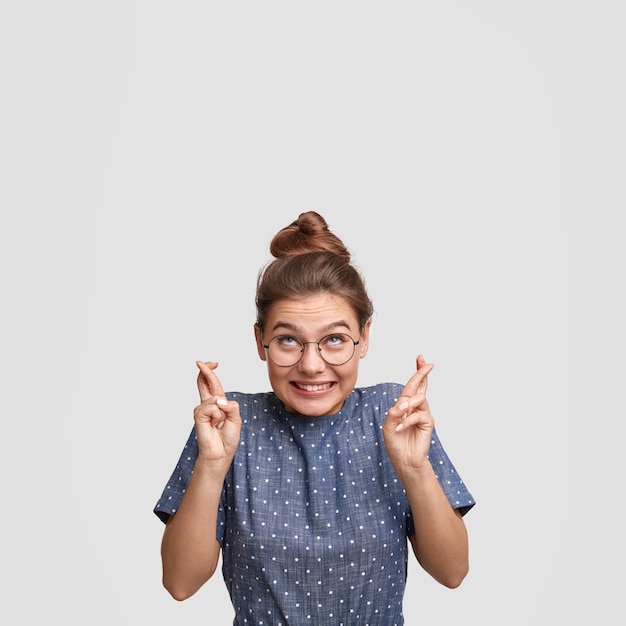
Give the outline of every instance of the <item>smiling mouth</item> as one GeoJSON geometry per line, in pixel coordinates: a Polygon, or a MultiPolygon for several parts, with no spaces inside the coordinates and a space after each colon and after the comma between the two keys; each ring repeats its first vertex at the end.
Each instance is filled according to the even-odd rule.
{"type": "Polygon", "coordinates": [[[334,383],[316,384],[302,384],[293,382],[293,385],[298,389],[309,392],[323,391],[331,388],[334,383]]]}

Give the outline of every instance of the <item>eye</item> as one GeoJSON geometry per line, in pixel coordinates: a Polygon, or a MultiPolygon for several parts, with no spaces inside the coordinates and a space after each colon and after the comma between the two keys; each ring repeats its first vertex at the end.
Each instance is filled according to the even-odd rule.
{"type": "Polygon", "coordinates": [[[329,348],[336,348],[342,346],[349,341],[348,335],[342,334],[334,334],[325,337],[322,341],[323,346],[329,348]]]}
{"type": "Polygon", "coordinates": [[[302,344],[298,338],[291,335],[279,335],[273,340],[282,347],[298,347],[302,344]]]}

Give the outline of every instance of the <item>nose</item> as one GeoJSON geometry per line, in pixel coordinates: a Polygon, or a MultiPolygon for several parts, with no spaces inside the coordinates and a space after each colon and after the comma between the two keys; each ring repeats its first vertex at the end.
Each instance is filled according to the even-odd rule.
{"type": "Polygon", "coordinates": [[[301,359],[298,364],[300,371],[307,373],[322,371],[324,369],[326,364],[323,358],[321,357],[319,345],[317,342],[303,342],[303,353],[301,359]],[[306,349],[308,344],[312,344],[310,349],[306,349]]]}

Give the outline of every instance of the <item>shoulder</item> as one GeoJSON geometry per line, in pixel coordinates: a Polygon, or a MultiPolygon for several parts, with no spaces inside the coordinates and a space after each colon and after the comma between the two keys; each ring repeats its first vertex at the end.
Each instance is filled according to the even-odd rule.
{"type": "Polygon", "coordinates": [[[403,386],[398,383],[388,382],[383,382],[371,386],[363,387],[358,387],[354,389],[353,394],[358,398],[362,400],[376,401],[390,406],[394,404],[397,400],[402,391],[403,386]]]}
{"type": "Polygon", "coordinates": [[[265,412],[274,410],[282,406],[281,403],[273,392],[246,393],[237,391],[232,391],[225,394],[229,400],[238,402],[241,411],[246,413],[265,412]]]}
{"type": "Polygon", "coordinates": [[[348,399],[346,408],[351,412],[357,412],[363,415],[373,414],[378,419],[384,420],[387,412],[396,402],[403,389],[403,385],[391,382],[385,382],[370,386],[355,388],[348,399]]]}

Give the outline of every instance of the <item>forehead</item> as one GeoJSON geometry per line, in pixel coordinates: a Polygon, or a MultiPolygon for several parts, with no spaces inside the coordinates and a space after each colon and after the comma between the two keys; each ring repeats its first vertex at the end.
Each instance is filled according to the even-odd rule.
{"type": "Polygon", "coordinates": [[[309,296],[290,299],[278,300],[271,306],[267,320],[267,328],[271,333],[278,325],[285,324],[302,332],[314,332],[325,331],[338,322],[344,324],[344,329],[358,330],[358,322],[357,317],[348,301],[341,296],[326,294],[309,296]]]}

